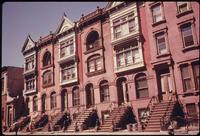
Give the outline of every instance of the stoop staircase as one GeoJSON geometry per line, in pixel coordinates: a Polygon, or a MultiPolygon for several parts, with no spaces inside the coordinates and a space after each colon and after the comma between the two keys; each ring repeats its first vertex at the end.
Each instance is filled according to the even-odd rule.
{"type": "Polygon", "coordinates": [[[115,107],[110,114],[109,117],[106,118],[104,122],[105,123],[100,126],[100,130],[98,131],[105,132],[114,132],[112,131],[123,129],[121,128],[127,125],[123,123],[125,123],[125,121],[123,119],[125,118],[126,114],[128,111],[128,107],[127,107],[123,105],[122,105],[118,107],[115,107]]]}
{"type": "MultiPolygon", "coordinates": [[[[68,127],[66,131],[69,132],[75,132],[76,130],[75,131],[76,127],[76,122],[78,126],[79,125],[83,125],[86,124],[87,120],[88,119],[89,119],[95,109],[92,107],[87,109],[86,109],[75,118],[77,119],[74,119],[70,125],[68,127]]],[[[84,126],[83,127],[87,127],[85,126],[84,126]]],[[[84,129],[86,128],[82,128],[84,129]]]]}
{"type": "Polygon", "coordinates": [[[147,119],[147,121],[145,125],[143,126],[145,126],[144,131],[149,132],[157,132],[161,130],[163,126],[164,121],[168,121],[171,115],[172,115],[173,109],[176,103],[176,101],[175,101],[171,99],[172,100],[165,101],[154,103],[152,107],[151,108],[149,116],[147,119]]]}
{"type": "MultiPolygon", "coordinates": [[[[64,115],[65,114],[61,112],[57,114],[56,115],[51,121],[49,121],[42,129],[42,131],[47,132],[48,132],[48,123],[50,122],[52,126],[52,128],[56,128],[55,127],[64,115]]],[[[58,129],[60,130],[61,129],[61,125],[59,124],[58,126],[60,127],[58,129]]]]}

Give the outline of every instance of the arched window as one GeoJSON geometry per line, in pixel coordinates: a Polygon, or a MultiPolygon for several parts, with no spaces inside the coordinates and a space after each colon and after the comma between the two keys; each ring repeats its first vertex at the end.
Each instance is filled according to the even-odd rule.
{"type": "Polygon", "coordinates": [[[72,101],[73,105],[74,106],[80,105],[80,96],[79,92],[80,94],[79,89],[80,88],[76,87],[72,90],[72,96],[73,100],[72,98],[73,102],[72,101]]]}
{"type": "Polygon", "coordinates": [[[49,69],[47,72],[46,70],[43,74],[43,85],[47,85],[52,83],[52,73],[49,69]]]}
{"type": "Polygon", "coordinates": [[[38,100],[37,96],[34,96],[33,99],[33,111],[38,111],[38,100]]]}
{"type": "Polygon", "coordinates": [[[54,92],[52,92],[50,96],[51,104],[51,109],[57,108],[56,107],[56,93],[54,92]]]}
{"type": "Polygon", "coordinates": [[[148,88],[146,76],[145,74],[141,74],[137,75],[135,79],[136,87],[136,94],[137,98],[145,98],[149,96],[148,92],[148,88]]]}
{"type": "Polygon", "coordinates": [[[101,102],[108,101],[110,100],[109,89],[108,81],[104,80],[100,82],[100,100],[101,102]]]}
{"type": "Polygon", "coordinates": [[[88,73],[91,72],[97,71],[102,69],[101,63],[101,59],[100,55],[96,55],[91,57],[88,59],[88,73]]]}
{"type": "Polygon", "coordinates": [[[99,35],[97,31],[92,31],[92,33],[91,31],[87,37],[86,42],[86,49],[89,50],[91,49],[99,46],[99,35]]]}
{"type": "Polygon", "coordinates": [[[43,67],[47,66],[51,64],[51,53],[48,51],[44,54],[43,59],[43,67]]]}

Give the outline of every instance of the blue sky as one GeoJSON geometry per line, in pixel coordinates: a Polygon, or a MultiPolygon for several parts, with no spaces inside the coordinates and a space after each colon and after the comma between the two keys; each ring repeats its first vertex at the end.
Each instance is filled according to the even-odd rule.
{"type": "Polygon", "coordinates": [[[82,14],[87,14],[96,10],[97,6],[101,8],[106,6],[108,2],[6,2],[3,4],[2,23],[2,66],[17,66],[21,67],[24,63],[24,59],[21,50],[24,43],[28,34],[30,34],[33,40],[37,41],[40,36],[46,36],[51,31],[55,32],[60,22],[62,16],[65,11],[67,17],[73,21],[78,21],[82,14]]]}

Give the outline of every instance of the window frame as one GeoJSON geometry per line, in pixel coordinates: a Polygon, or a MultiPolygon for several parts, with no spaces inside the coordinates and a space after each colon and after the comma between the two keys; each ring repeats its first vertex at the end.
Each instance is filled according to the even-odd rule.
{"type": "Polygon", "coordinates": [[[60,58],[64,58],[74,54],[75,53],[75,49],[74,44],[75,42],[73,37],[72,37],[68,38],[68,39],[61,42],[60,43],[60,47],[59,51],[60,49],[60,55],[59,53],[60,58]],[[64,53],[64,55],[61,54],[64,53]],[[65,51],[62,51],[63,50],[65,51]]]}
{"type": "Polygon", "coordinates": [[[156,4],[151,6],[152,22],[154,24],[160,22],[164,20],[164,15],[163,8],[161,3],[156,3],[156,4]],[[153,9],[159,6],[160,8],[160,15],[162,19],[157,21],[155,21],[155,17],[153,9]]]}
{"type": "Polygon", "coordinates": [[[48,51],[46,51],[43,56],[43,60],[42,61],[43,67],[47,67],[51,65],[52,63],[52,56],[50,52],[48,51]]]}
{"type": "Polygon", "coordinates": [[[30,56],[25,58],[25,70],[28,71],[34,69],[35,65],[35,56],[33,55],[30,56]],[[31,66],[31,68],[29,68],[29,63],[31,66]]]}
{"type": "Polygon", "coordinates": [[[88,58],[87,63],[87,69],[88,73],[92,73],[98,71],[99,71],[103,69],[102,64],[102,57],[98,54],[99,55],[95,55],[88,58]],[[93,67],[90,65],[93,65],[94,69],[94,71],[91,71],[91,67],[93,67]],[[100,67],[100,69],[98,70],[98,67],[100,67]],[[98,64],[99,61],[100,64],[98,64]]]}
{"type": "Polygon", "coordinates": [[[110,101],[110,94],[108,81],[102,81],[99,86],[100,90],[100,102],[106,102],[110,101]],[[107,93],[106,91],[107,88],[107,93]]]}
{"type": "Polygon", "coordinates": [[[43,80],[42,81],[43,86],[49,85],[53,83],[53,75],[51,70],[48,70],[43,73],[43,80]],[[47,80],[45,84],[44,81],[47,80]],[[44,78],[47,78],[47,79],[44,78]],[[44,79],[45,79],[45,80],[44,79]]]}
{"type": "Polygon", "coordinates": [[[200,82],[199,84],[200,78],[200,73],[198,72],[200,72],[198,68],[197,74],[195,68],[195,67],[199,68],[200,64],[199,66],[199,62],[195,62],[193,63],[192,64],[192,68],[194,80],[195,88],[195,90],[200,90],[200,82]]]}
{"type": "Polygon", "coordinates": [[[166,31],[161,31],[159,32],[154,34],[155,43],[156,45],[157,55],[164,55],[169,53],[169,49],[168,44],[167,35],[166,31]],[[158,46],[158,38],[160,37],[164,38],[165,42],[164,41],[165,46],[165,50],[167,50],[163,53],[161,53],[159,45],[160,46],[159,44],[158,46]]]}
{"type": "Polygon", "coordinates": [[[52,92],[50,95],[50,101],[51,99],[50,105],[51,109],[55,109],[57,106],[57,97],[56,92],[52,92]]]}
{"type": "Polygon", "coordinates": [[[183,66],[182,64],[180,68],[181,72],[182,81],[183,85],[183,91],[186,92],[190,91],[192,88],[192,76],[190,72],[190,68],[189,65],[185,64],[183,66]],[[189,77],[184,77],[183,74],[183,70],[182,69],[185,67],[187,67],[187,72],[188,70],[189,77]],[[188,89],[186,88],[185,79],[186,81],[189,80],[190,85],[190,89],[188,89]]]}
{"type": "Polygon", "coordinates": [[[136,98],[139,99],[148,98],[149,96],[148,81],[146,75],[147,74],[138,74],[140,75],[136,75],[135,80],[136,95],[136,98]],[[146,86],[142,87],[143,88],[138,88],[138,82],[140,81],[145,81],[146,82],[146,86]],[[146,96],[142,96],[141,98],[140,93],[140,91],[144,91],[142,90],[148,90],[146,92],[146,96]]]}
{"type": "Polygon", "coordinates": [[[79,106],[80,104],[80,91],[78,87],[74,87],[76,88],[73,88],[72,93],[72,102],[73,106],[79,106]]]}

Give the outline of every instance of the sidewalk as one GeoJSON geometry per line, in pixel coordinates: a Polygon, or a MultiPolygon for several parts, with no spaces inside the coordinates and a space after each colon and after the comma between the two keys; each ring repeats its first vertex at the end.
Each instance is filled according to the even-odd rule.
{"type": "MultiPolygon", "coordinates": [[[[29,133],[24,133],[18,132],[18,135],[168,135],[168,132],[167,131],[157,132],[130,132],[126,131],[114,132],[75,132],[77,133],[73,132],[63,132],[59,131],[57,132],[36,132],[32,133],[28,132],[29,133]]],[[[175,135],[196,135],[200,132],[198,131],[189,131],[188,133],[184,132],[175,132],[175,135]]],[[[13,132],[11,133],[3,133],[6,135],[15,135],[15,133],[13,132]]]]}

